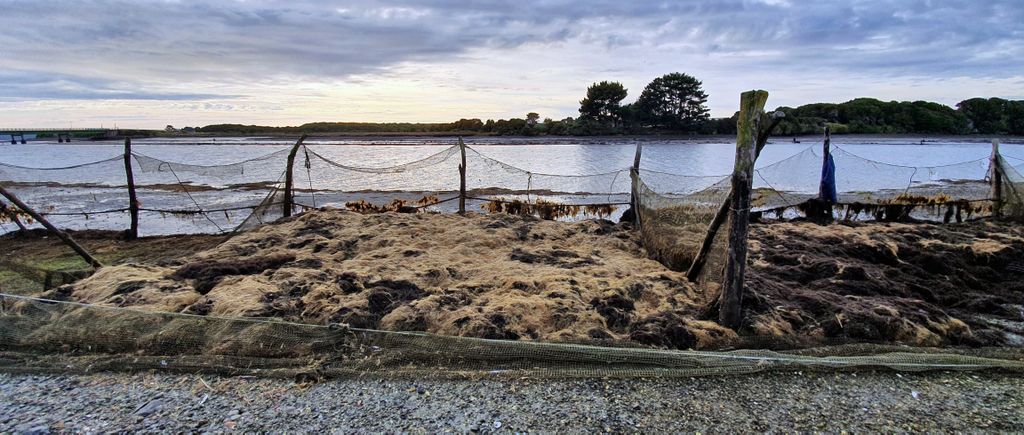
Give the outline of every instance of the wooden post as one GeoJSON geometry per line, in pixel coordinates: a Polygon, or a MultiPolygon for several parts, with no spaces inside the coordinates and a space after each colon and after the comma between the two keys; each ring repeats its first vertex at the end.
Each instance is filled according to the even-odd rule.
{"type": "MultiPolygon", "coordinates": [[[[729,214],[730,202],[734,192],[731,189],[725,201],[721,205],[710,225],[696,257],[687,272],[687,277],[691,282],[695,282],[702,271],[717,234],[721,227],[725,222],[729,214]]],[[[784,118],[785,114],[778,110],[771,115],[771,122],[768,127],[762,130],[759,134],[756,146],[755,162],[758,157],[765,146],[772,132],[784,118]]]]}
{"type": "Polygon", "coordinates": [[[5,197],[18,207],[25,212],[67,244],[89,264],[95,268],[99,268],[103,265],[88,253],[85,249],[73,240],[70,235],[58,229],[50,223],[41,215],[36,212],[11,193],[0,185],[0,195],[5,197]]]}
{"type": "Polygon", "coordinates": [[[640,221],[639,206],[637,198],[637,188],[639,184],[639,171],[642,152],[642,143],[637,141],[634,162],[630,172],[631,180],[631,194],[630,203],[633,213],[633,222],[639,229],[640,221]]]}
{"type": "Polygon", "coordinates": [[[459,137],[458,141],[461,153],[461,164],[459,165],[460,181],[459,212],[460,216],[465,214],[465,206],[467,194],[466,191],[466,172],[467,168],[466,153],[466,147],[462,138],[463,137],[459,137]]]}
{"type": "Polygon", "coordinates": [[[133,170],[131,162],[132,156],[131,143],[131,139],[126,137],[124,147],[124,161],[129,200],[130,226],[128,234],[128,238],[131,240],[138,238],[139,216],[139,206],[133,174],[133,170]]]}
{"type": "Polygon", "coordinates": [[[992,139],[992,153],[990,159],[990,171],[991,195],[994,202],[992,215],[995,217],[1002,217],[1002,204],[1003,200],[1002,193],[1002,171],[1000,166],[1001,162],[999,151],[1000,142],[996,139],[992,139]]]}
{"type": "Polygon", "coordinates": [[[730,219],[728,256],[720,301],[719,323],[734,330],[740,328],[742,317],[742,303],[747,250],[747,242],[753,173],[753,168],[756,156],[756,142],[760,132],[759,128],[762,114],[768,95],[766,91],[759,90],[742,93],[737,130],[737,144],[736,159],[731,181],[732,191],[730,203],[730,219]]]}
{"type": "Polygon", "coordinates": [[[293,173],[294,161],[298,150],[308,135],[303,134],[293,146],[287,158],[287,163],[285,181],[285,192],[283,204],[283,216],[287,217],[291,216],[294,203],[293,184],[293,173]]]}

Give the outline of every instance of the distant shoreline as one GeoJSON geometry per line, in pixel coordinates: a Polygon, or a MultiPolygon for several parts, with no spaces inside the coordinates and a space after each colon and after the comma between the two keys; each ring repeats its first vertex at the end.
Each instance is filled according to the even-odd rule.
{"type": "MultiPolygon", "coordinates": [[[[564,135],[518,136],[475,134],[443,133],[336,133],[310,134],[306,140],[338,140],[363,141],[427,139],[431,140],[464,138],[468,141],[493,142],[508,142],[512,144],[563,143],[571,144],[580,143],[598,144],[613,141],[618,142],[627,141],[646,142],[675,141],[695,143],[710,143],[731,142],[735,140],[735,135],[683,135],[679,134],[609,135],[580,136],[564,135]]],[[[1002,143],[1015,144],[1024,144],[1024,136],[971,134],[967,135],[927,134],[836,134],[833,139],[843,141],[858,141],[903,139],[914,142],[923,141],[925,146],[931,141],[946,141],[987,143],[996,138],[1002,143]]],[[[222,138],[245,138],[271,140],[297,139],[301,134],[274,133],[253,135],[239,134],[218,134],[164,135],[145,137],[133,137],[133,139],[180,139],[212,140],[222,138]]],[[[795,139],[803,143],[821,142],[823,135],[775,135],[771,137],[774,143],[795,139]]],[[[123,141],[122,137],[118,138],[75,141],[77,143],[87,143],[123,141]]]]}

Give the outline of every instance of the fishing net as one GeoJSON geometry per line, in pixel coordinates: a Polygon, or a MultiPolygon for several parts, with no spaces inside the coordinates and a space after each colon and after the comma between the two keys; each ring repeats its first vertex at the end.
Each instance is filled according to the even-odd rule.
{"type": "Polygon", "coordinates": [[[294,168],[295,203],[298,208],[313,208],[327,206],[365,211],[375,210],[407,211],[424,210],[455,211],[458,205],[452,202],[458,197],[460,152],[457,144],[421,159],[386,167],[367,167],[334,160],[323,155],[313,148],[304,146],[298,151],[294,168]]]}
{"type": "MultiPolygon", "coordinates": [[[[640,170],[635,195],[642,239],[649,254],[673,270],[685,271],[690,268],[699,251],[712,223],[720,211],[730,192],[730,177],[714,176],[686,176],[653,171],[640,170]]],[[[709,264],[698,280],[702,284],[709,298],[716,294],[724,265],[724,231],[715,237],[715,243],[708,256],[709,264]]]]}
{"type": "MultiPolygon", "coordinates": [[[[261,157],[232,164],[204,166],[166,161],[137,153],[131,154],[131,163],[140,215],[140,235],[230,232],[247,219],[254,209],[265,201],[275,189],[285,168],[285,153],[279,151],[261,157]]],[[[58,227],[69,229],[123,229],[129,226],[129,196],[123,155],[95,162],[60,168],[32,168],[0,164],[0,183],[58,227]]]]}
{"type": "Polygon", "coordinates": [[[23,201],[50,218],[53,223],[61,227],[82,229],[109,224],[127,228],[128,197],[125,189],[126,181],[123,158],[119,156],[90,163],[64,167],[46,168],[34,168],[0,163],[0,184],[23,201]]]}
{"type": "Polygon", "coordinates": [[[1024,176],[1022,172],[1024,165],[1014,166],[1007,160],[997,155],[997,160],[999,167],[999,174],[1001,179],[999,185],[999,193],[1001,197],[1001,213],[1005,216],[1020,219],[1024,219],[1024,176]]]}
{"type": "MultiPolygon", "coordinates": [[[[862,157],[838,145],[832,145],[831,155],[835,164],[835,181],[840,209],[838,217],[846,219],[902,220],[909,218],[948,221],[955,216],[958,220],[990,214],[992,207],[989,177],[990,159],[985,158],[939,166],[909,166],[886,163],[862,157]]],[[[755,210],[772,210],[781,217],[802,207],[807,200],[818,197],[823,153],[818,144],[788,158],[755,171],[753,203],[755,210]]]]}
{"type": "Polygon", "coordinates": [[[885,368],[904,371],[993,369],[1024,373],[1024,363],[1012,352],[1001,349],[983,349],[970,352],[871,345],[809,349],[794,351],[741,350],[725,352],[705,351],[681,351],[528,341],[496,340],[352,328],[342,325],[312,325],[260,319],[231,318],[145,311],[37,299],[0,294],[0,371],[93,372],[107,370],[147,370],[289,377],[303,381],[363,375],[437,377],[521,376],[542,377],[612,376],[625,377],[729,375],[779,370],[835,370],[863,368],[885,368]]]}
{"type": "Polygon", "coordinates": [[[625,210],[623,206],[628,205],[631,183],[628,169],[615,170],[597,174],[573,175],[545,174],[524,169],[486,156],[477,150],[467,147],[467,195],[471,198],[473,206],[492,212],[504,212],[536,215],[548,219],[575,218],[581,216],[617,219],[625,210]]]}

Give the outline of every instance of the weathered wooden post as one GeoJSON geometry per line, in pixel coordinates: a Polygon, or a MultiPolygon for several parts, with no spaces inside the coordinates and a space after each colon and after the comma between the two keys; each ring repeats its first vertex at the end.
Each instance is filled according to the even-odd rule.
{"type": "Polygon", "coordinates": [[[466,172],[467,168],[466,151],[466,147],[461,136],[458,140],[461,153],[461,164],[459,165],[460,181],[459,208],[458,214],[465,215],[465,205],[467,196],[466,187],[466,172]]]}
{"type": "Polygon", "coordinates": [[[85,249],[76,242],[66,233],[58,229],[49,222],[41,215],[29,207],[14,195],[0,185],[0,194],[6,198],[26,213],[67,244],[89,264],[95,268],[99,268],[103,265],[88,253],[85,249]]]}
{"type": "Polygon", "coordinates": [[[634,162],[630,171],[631,181],[631,191],[630,204],[633,214],[633,222],[639,229],[640,223],[639,205],[637,195],[637,190],[639,183],[639,171],[642,152],[642,143],[637,141],[634,162]]]}
{"type": "MultiPolygon", "coordinates": [[[[721,205],[709,226],[708,230],[697,254],[687,273],[687,279],[695,283],[702,272],[715,239],[720,228],[728,218],[729,214],[730,204],[734,191],[730,189],[728,196],[721,205]]],[[[767,128],[762,129],[758,135],[755,152],[755,161],[765,146],[773,131],[785,117],[784,112],[777,111],[770,114],[771,122],[767,128]]]]}
{"type": "Polygon", "coordinates": [[[724,326],[734,329],[740,328],[742,317],[742,303],[747,250],[747,243],[754,161],[756,160],[756,141],[759,135],[760,122],[768,95],[766,91],[758,90],[745,92],[741,96],[741,102],[737,130],[737,144],[736,159],[731,181],[732,193],[730,204],[730,218],[728,255],[720,303],[719,322],[724,326]]]}
{"type": "Polygon", "coordinates": [[[293,184],[293,173],[294,161],[298,150],[302,145],[307,136],[306,134],[303,134],[294,145],[290,151],[287,159],[287,163],[285,179],[285,191],[283,203],[283,216],[287,217],[291,216],[294,203],[293,184]]]}
{"type": "Polygon", "coordinates": [[[992,153],[990,159],[990,170],[991,196],[994,202],[992,215],[995,217],[1002,217],[1002,204],[1003,200],[1002,193],[1002,182],[1001,157],[999,153],[999,148],[1000,142],[996,139],[992,139],[992,153]]]}
{"type": "Polygon", "coordinates": [[[129,200],[130,226],[128,234],[128,238],[132,240],[138,238],[139,216],[139,202],[138,202],[131,161],[132,157],[131,143],[131,139],[126,137],[124,147],[124,161],[129,200]]]}

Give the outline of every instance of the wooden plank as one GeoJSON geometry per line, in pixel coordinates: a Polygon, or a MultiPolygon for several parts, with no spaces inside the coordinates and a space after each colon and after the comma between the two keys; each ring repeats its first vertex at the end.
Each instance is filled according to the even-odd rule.
{"type": "Polygon", "coordinates": [[[466,188],[466,172],[467,168],[466,155],[466,147],[462,137],[459,137],[458,141],[461,153],[461,164],[459,165],[460,181],[459,207],[458,212],[461,216],[465,214],[465,207],[467,195],[466,188]]]}
{"type": "Polygon", "coordinates": [[[129,240],[138,238],[139,217],[139,205],[133,174],[133,170],[131,162],[132,157],[131,142],[131,138],[125,138],[124,151],[124,161],[127,183],[129,199],[130,225],[128,236],[129,240]]]}
{"type": "Polygon", "coordinates": [[[99,268],[103,265],[88,253],[85,249],[72,239],[71,236],[58,229],[49,222],[41,215],[29,207],[14,195],[0,185],[0,195],[4,196],[11,202],[25,212],[68,245],[86,261],[90,265],[95,268],[99,268]]]}
{"type": "Polygon", "coordinates": [[[287,158],[287,163],[285,179],[285,184],[283,206],[283,216],[288,217],[292,215],[292,210],[294,205],[293,178],[294,161],[298,150],[302,145],[307,136],[306,134],[303,134],[294,145],[291,149],[287,158]]]}
{"type": "Polygon", "coordinates": [[[730,204],[730,215],[728,256],[720,301],[719,324],[734,329],[739,329],[742,319],[742,306],[744,279],[747,253],[747,243],[753,174],[753,168],[756,157],[756,143],[763,111],[768,95],[766,91],[759,90],[744,92],[741,96],[740,112],[738,121],[736,159],[731,180],[732,192],[730,204]]]}

